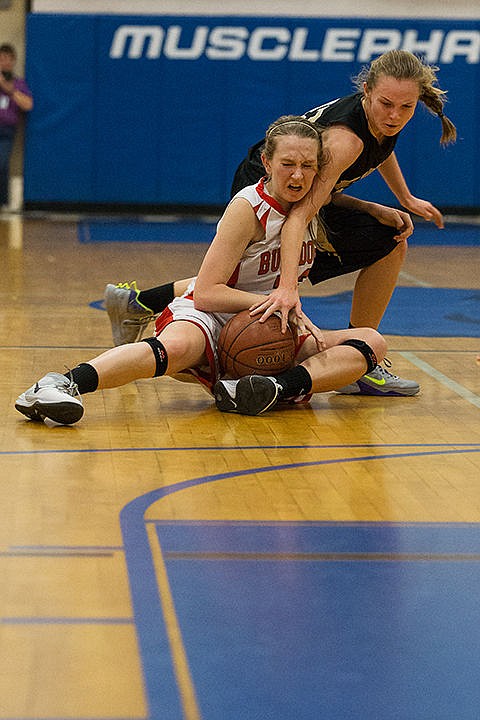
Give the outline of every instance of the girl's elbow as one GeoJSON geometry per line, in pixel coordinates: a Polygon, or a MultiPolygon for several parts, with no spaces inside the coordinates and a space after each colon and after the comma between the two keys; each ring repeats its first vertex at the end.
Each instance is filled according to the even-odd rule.
{"type": "Polygon", "coordinates": [[[211,299],[207,293],[198,292],[196,287],[193,297],[194,306],[196,310],[205,311],[212,311],[212,306],[211,299]]]}

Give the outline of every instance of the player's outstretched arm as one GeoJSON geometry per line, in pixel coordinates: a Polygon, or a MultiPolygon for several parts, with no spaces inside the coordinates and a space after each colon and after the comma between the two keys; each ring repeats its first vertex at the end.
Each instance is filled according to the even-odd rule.
{"type": "Polygon", "coordinates": [[[394,152],[387,159],[378,169],[382,177],[388,186],[397,198],[401,205],[410,212],[421,217],[427,221],[432,221],[440,229],[444,229],[444,221],[441,213],[431,202],[416,197],[411,193],[403,176],[397,159],[394,152]]]}

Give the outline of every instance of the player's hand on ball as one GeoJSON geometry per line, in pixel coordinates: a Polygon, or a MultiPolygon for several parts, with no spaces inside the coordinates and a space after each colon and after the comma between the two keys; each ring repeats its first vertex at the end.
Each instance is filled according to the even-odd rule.
{"type": "Polygon", "coordinates": [[[217,348],[220,367],[222,374],[234,379],[250,374],[270,375],[281,372],[293,366],[296,352],[296,343],[294,330],[289,325],[285,333],[281,333],[281,320],[279,312],[270,316],[264,323],[260,324],[259,318],[252,317],[249,310],[244,310],[232,316],[223,327],[218,338],[217,348]]]}
{"type": "Polygon", "coordinates": [[[290,311],[293,309],[298,317],[302,315],[301,304],[297,289],[277,288],[263,300],[256,303],[249,308],[250,312],[252,316],[262,313],[259,322],[263,323],[268,317],[277,312],[281,314],[281,322],[282,333],[286,332],[290,311]]]}
{"type": "Polygon", "coordinates": [[[325,337],[321,329],[316,326],[307,316],[302,313],[298,317],[292,309],[289,316],[289,324],[299,336],[310,333],[314,337],[319,352],[326,350],[327,348],[325,337]]]}

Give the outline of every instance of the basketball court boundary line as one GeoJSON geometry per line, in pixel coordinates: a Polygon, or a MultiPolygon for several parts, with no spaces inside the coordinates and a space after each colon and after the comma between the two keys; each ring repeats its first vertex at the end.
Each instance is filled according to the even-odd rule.
{"type": "Polygon", "coordinates": [[[402,351],[399,354],[414,365],[468,402],[476,407],[480,408],[480,396],[474,393],[434,368],[433,366],[417,357],[415,353],[408,351],[402,351]]]}

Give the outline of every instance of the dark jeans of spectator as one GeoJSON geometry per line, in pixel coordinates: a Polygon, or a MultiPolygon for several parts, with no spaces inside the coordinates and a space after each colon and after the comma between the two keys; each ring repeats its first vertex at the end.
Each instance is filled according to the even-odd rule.
{"type": "Polygon", "coordinates": [[[12,152],[16,128],[12,126],[0,126],[0,205],[9,205],[9,171],[10,157],[12,152]]]}

